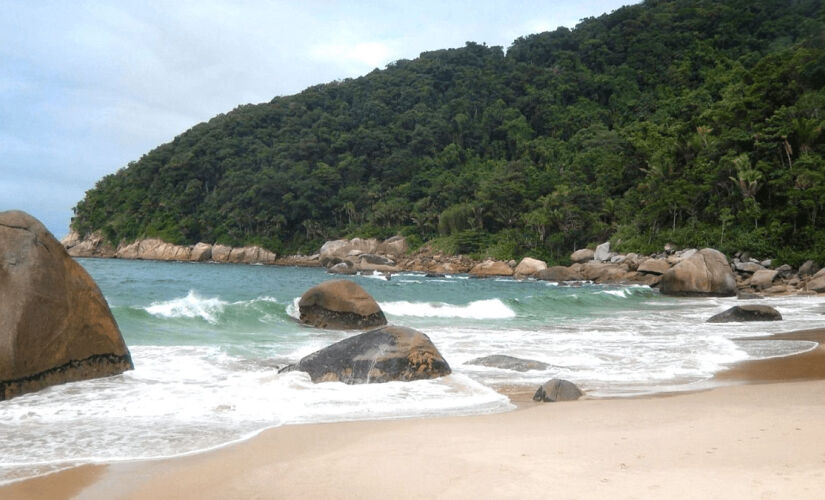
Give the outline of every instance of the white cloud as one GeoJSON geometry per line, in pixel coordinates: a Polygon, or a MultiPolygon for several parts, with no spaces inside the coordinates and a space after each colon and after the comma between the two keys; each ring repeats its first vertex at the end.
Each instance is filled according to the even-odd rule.
{"type": "Polygon", "coordinates": [[[317,61],[335,64],[344,69],[348,76],[356,76],[376,68],[380,68],[392,61],[395,53],[388,42],[368,41],[353,42],[329,42],[312,46],[309,51],[310,57],[317,61]]]}

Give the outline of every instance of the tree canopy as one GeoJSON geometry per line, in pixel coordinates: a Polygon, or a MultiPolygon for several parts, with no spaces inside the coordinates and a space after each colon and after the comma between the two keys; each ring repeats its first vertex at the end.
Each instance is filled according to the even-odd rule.
{"type": "Polygon", "coordinates": [[[813,257],[825,262],[825,47],[825,4],[818,0],[649,0],[564,29],[517,38],[507,50],[469,42],[462,48],[426,52],[413,60],[399,60],[362,77],[313,86],[298,94],[255,105],[245,105],[201,123],[98,182],[75,207],[72,228],[82,234],[100,230],[113,243],[154,236],[176,243],[217,242],[235,245],[259,244],[278,252],[314,251],[326,239],[348,236],[384,237],[401,232],[415,241],[433,240],[448,251],[512,258],[528,254],[554,260],[563,259],[572,249],[610,238],[623,250],[648,252],[667,241],[686,246],[713,246],[726,251],[745,250],[794,262],[813,257]]]}

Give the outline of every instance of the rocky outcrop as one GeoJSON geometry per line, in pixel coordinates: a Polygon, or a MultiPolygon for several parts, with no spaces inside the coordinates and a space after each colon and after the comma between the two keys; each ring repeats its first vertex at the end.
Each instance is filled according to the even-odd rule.
{"type": "Polygon", "coordinates": [[[492,355],[484,357],[478,358],[465,362],[466,365],[475,365],[523,372],[533,370],[546,370],[551,365],[539,361],[519,358],[506,355],[492,355]]]}
{"type": "Polygon", "coordinates": [[[403,256],[408,252],[409,248],[407,240],[403,236],[397,235],[385,240],[378,245],[378,251],[377,253],[390,256],[397,257],[403,256]]]}
{"type": "Polygon", "coordinates": [[[533,397],[533,401],[544,402],[570,401],[578,399],[584,394],[575,384],[569,381],[561,379],[552,379],[547,382],[538,388],[533,397]]]}
{"type": "Polygon", "coordinates": [[[301,296],[299,303],[300,322],[309,325],[322,328],[341,329],[365,329],[385,325],[387,322],[384,314],[375,300],[359,285],[352,281],[346,280],[334,280],[324,282],[310,289],[301,296]]]}
{"type": "Polygon", "coordinates": [[[721,252],[709,248],[705,248],[674,266],[663,274],[660,284],[660,290],[663,294],[689,296],[736,296],[736,281],[726,258],[721,252]]]}
{"type": "Polygon", "coordinates": [[[449,375],[452,370],[426,334],[409,328],[397,326],[388,326],[351,337],[304,357],[295,365],[288,367],[285,371],[297,370],[307,372],[313,382],[342,382],[347,384],[380,383],[392,381],[409,381],[434,378],[449,375]]]}
{"type": "Polygon", "coordinates": [[[192,245],[177,245],[155,238],[149,238],[121,244],[116,250],[107,245],[99,234],[94,233],[81,240],[76,233],[71,233],[61,242],[71,256],[78,257],[112,257],[126,259],[192,262],[201,262],[208,261],[253,264],[276,264],[277,254],[257,246],[233,247],[217,244],[213,245],[202,242],[192,245]]]}
{"type": "Polygon", "coordinates": [[[118,374],[133,367],[130,355],[104,297],[88,273],[67,254],[63,247],[39,221],[24,212],[10,211],[0,213],[0,401],[56,384],[118,374]]]}
{"type": "Polygon", "coordinates": [[[735,306],[721,313],[714,315],[706,321],[709,323],[722,323],[733,322],[756,321],[773,321],[782,320],[781,314],[773,307],[762,305],[747,305],[743,306],[735,306]]]}
{"type": "Polygon", "coordinates": [[[77,232],[71,232],[60,241],[71,257],[87,257],[110,258],[115,256],[117,250],[111,245],[106,243],[105,239],[100,232],[93,232],[82,239],[77,232]]]}
{"type": "Polygon", "coordinates": [[[499,261],[487,260],[476,265],[470,270],[470,274],[477,277],[511,276],[513,275],[513,270],[507,263],[499,261]]]}
{"type": "Polygon", "coordinates": [[[517,277],[532,277],[541,271],[546,270],[547,265],[544,261],[528,257],[524,257],[514,269],[514,275],[517,277]]]}
{"type": "Polygon", "coordinates": [[[595,251],[586,248],[575,251],[571,254],[570,258],[573,263],[584,263],[593,260],[595,251]]]}

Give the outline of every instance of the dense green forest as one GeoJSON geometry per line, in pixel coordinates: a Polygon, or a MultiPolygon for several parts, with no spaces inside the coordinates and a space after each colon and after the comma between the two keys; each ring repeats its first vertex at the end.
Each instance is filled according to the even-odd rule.
{"type": "Polygon", "coordinates": [[[278,252],[316,251],[324,240],[346,236],[381,237],[401,233],[415,243],[430,241],[447,251],[507,258],[529,255],[561,261],[574,249],[610,238],[621,250],[651,253],[667,241],[686,246],[712,246],[728,252],[744,250],[794,263],[813,257],[825,264],[825,10],[822,0],[650,0],[581,22],[576,28],[519,37],[507,50],[468,42],[465,47],[424,53],[414,60],[401,60],[359,78],[323,84],[267,103],[242,106],[198,125],[97,183],[76,206],[71,228],[83,234],[100,229],[112,243],[154,235],[174,243],[213,242],[262,245],[278,252]]]}

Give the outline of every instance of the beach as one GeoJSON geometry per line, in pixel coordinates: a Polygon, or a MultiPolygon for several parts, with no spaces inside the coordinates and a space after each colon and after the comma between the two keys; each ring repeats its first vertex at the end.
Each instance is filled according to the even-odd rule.
{"type": "MultiPolygon", "coordinates": [[[[816,498],[825,487],[825,384],[822,367],[825,363],[825,348],[821,346],[799,355],[740,363],[716,376],[722,387],[689,393],[628,398],[587,399],[574,402],[541,405],[517,396],[518,410],[490,415],[291,425],[268,430],[249,440],[209,452],[163,460],[137,461],[107,465],[88,465],[0,487],[0,498],[112,498],[550,498],[816,498]]],[[[788,335],[797,339],[822,340],[825,330],[809,330],[788,335]]]]}

